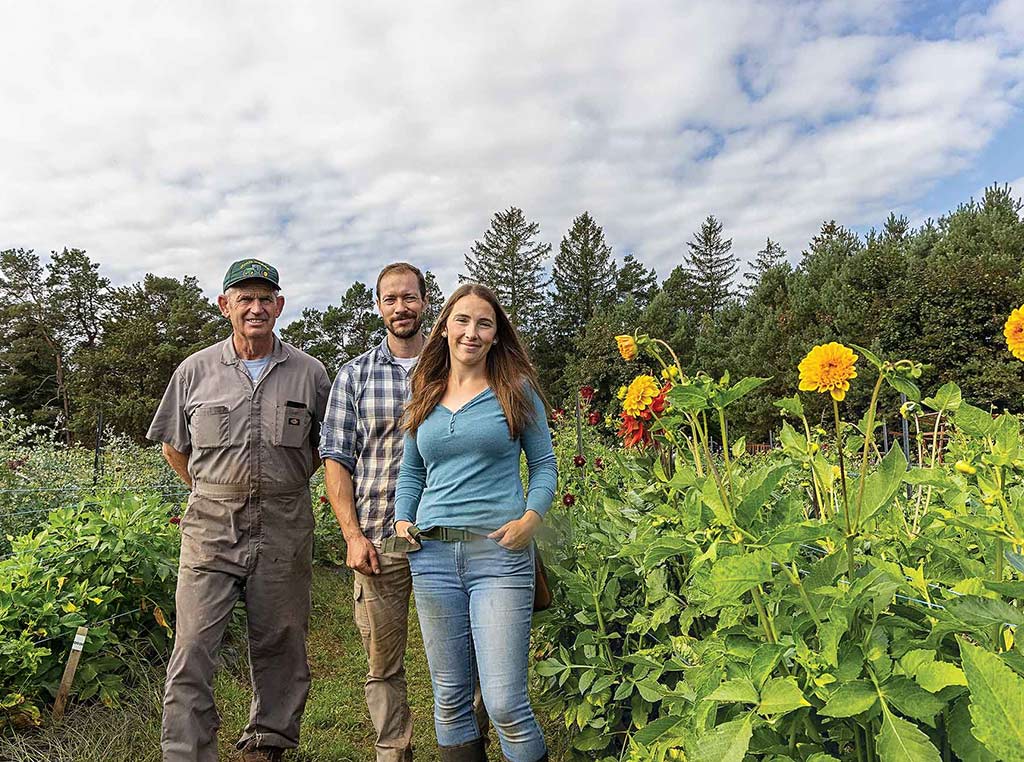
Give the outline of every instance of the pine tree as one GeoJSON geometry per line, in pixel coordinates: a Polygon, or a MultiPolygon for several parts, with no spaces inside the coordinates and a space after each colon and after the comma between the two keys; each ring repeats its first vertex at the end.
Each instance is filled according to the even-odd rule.
{"type": "Polygon", "coordinates": [[[536,240],[540,230],[538,223],[526,220],[521,208],[511,207],[504,211],[495,213],[482,241],[475,241],[470,254],[464,256],[465,275],[458,276],[460,281],[472,281],[484,284],[493,290],[515,326],[526,335],[531,335],[543,308],[546,283],[544,277],[545,262],[551,252],[551,245],[536,240]]]}
{"type": "Polygon", "coordinates": [[[600,308],[613,306],[615,297],[617,272],[611,249],[605,241],[603,230],[586,211],[574,219],[571,229],[562,239],[559,251],[555,258],[552,272],[553,294],[552,327],[559,338],[574,339],[580,334],[585,324],[600,308]]]}
{"type": "Polygon", "coordinates": [[[445,299],[444,295],[437,283],[436,278],[431,271],[427,270],[424,274],[424,278],[426,286],[426,296],[428,304],[423,313],[423,329],[425,333],[429,332],[441,311],[443,307],[445,299]]]}
{"type": "Polygon", "coordinates": [[[625,301],[628,297],[632,296],[636,307],[642,310],[648,305],[658,290],[657,276],[655,270],[647,268],[631,254],[627,254],[624,258],[621,266],[618,270],[616,278],[616,297],[619,302],[625,301]]]}
{"type": "Polygon", "coordinates": [[[383,321],[376,310],[374,294],[371,288],[358,281],[351,285],[343,295],[340,306],[329,305],[322,311],[315,308],[305,308],[300,318],[294,321],[282,330],[281,335],[283,339],[322,361],[331,375],[335,374],[344,363],[364,352],[382,340],[384,335],[383,321]]]}
{"type": "Polygon", "coordinates": [[[689,251],[686,258],[686,263],[692,274],[697,290],[700,295],[700,305],[707,314],[712,317],[725,306],[732,295],[732,280],[738,271],[738,260],[731,251],[733,239],[724,239],[722,235],[722,225],[713,215],[709,215],[694,238],[687,244],[689,251]]]}
{"type": "Polygon", "coordinates": [[[748,298],[768,271],[782,264],[785,260],[786,252],[780,245],[769,237],[766,241],[765,247],[757,252],[755,260],[751,264],[751,269],[743,275],[745,282],[743,286],[744,294],[748,298]]]}

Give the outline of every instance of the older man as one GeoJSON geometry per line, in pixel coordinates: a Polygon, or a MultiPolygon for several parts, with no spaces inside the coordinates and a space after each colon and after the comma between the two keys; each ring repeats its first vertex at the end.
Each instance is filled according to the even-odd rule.
{"type": "Polygon", "coordinates": [[[234,262],[227,271],[217,305],[232,325],[232,336],[185,359],[174,373],[147,436],[162,443],[165,458],[192,491],[181,526],[182,540],[176,597],[177,619],[174,649],[168,666],[161,743],[165,762],[216,762],[218,718],[213,696],[213,679],[217,654],[235,603],[242,598],[246,606],[253,695],[248,723],[238,743],[246,762],[277,762],[286,748],[297,747],[300,721],[310,684],[306,653],[314,524],[308,482],[320,463],[317,444],[330,390],[330,380],[321,362],[278,339],[272,330],[284,306],[277,269],[256,259],[234,262]]]}

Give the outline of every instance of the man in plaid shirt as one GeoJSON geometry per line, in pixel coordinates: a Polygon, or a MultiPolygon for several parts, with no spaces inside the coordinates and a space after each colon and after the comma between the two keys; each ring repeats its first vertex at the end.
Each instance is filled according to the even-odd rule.
{"type": "Polygon", "coordinates": [[[425,279],[419,269],[404,262],[386,266],[378,277],[376,287],[377,305],[388,333],[382,343],[343,365],[332,387],[321,435],[320,452],[324,462],[327,493],[347,544],[347,566],[354,570],[354,615],[370,665],[364,691],[376,735],[377,762],[395,762],[412,759],[412,719],[408,704],[404,663],[407,638],[411,576],[406,555],[381,552],[381,541],[393,534],[395,490],[403,451],[403,433],[400,426],[413,366],[425,342],[421,324],[427,303],[425,279]]]}

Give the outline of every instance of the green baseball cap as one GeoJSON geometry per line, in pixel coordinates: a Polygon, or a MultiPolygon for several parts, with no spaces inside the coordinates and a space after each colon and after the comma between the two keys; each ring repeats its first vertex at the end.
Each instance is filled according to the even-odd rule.
{"type": "Polygon", "coordinates": [[[254,279],[264,281],[276,289],[279,288],[279,275],[277,269],[266,263],[256,259],[244,259],[232,263],[224,277],[223,284],[223,291],[227,291],[232,286],[242,281],[254,279]]]}

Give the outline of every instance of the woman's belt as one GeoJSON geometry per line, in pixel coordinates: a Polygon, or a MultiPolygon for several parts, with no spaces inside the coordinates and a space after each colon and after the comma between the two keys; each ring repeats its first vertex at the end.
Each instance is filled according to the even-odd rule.
{"type": "Polygon", "coordinates": [[[422,532],[414,525],[408,529],[409,535],[416,541],[411,543],[404,538],[396,535],[387,538],[382,542],[381,549],[382,553],[408,553],[420,550],[422,540],[448,542],[458,542],[485,539],[486,536],[466,529],[442,526],[436,526],[422,532]]]}

